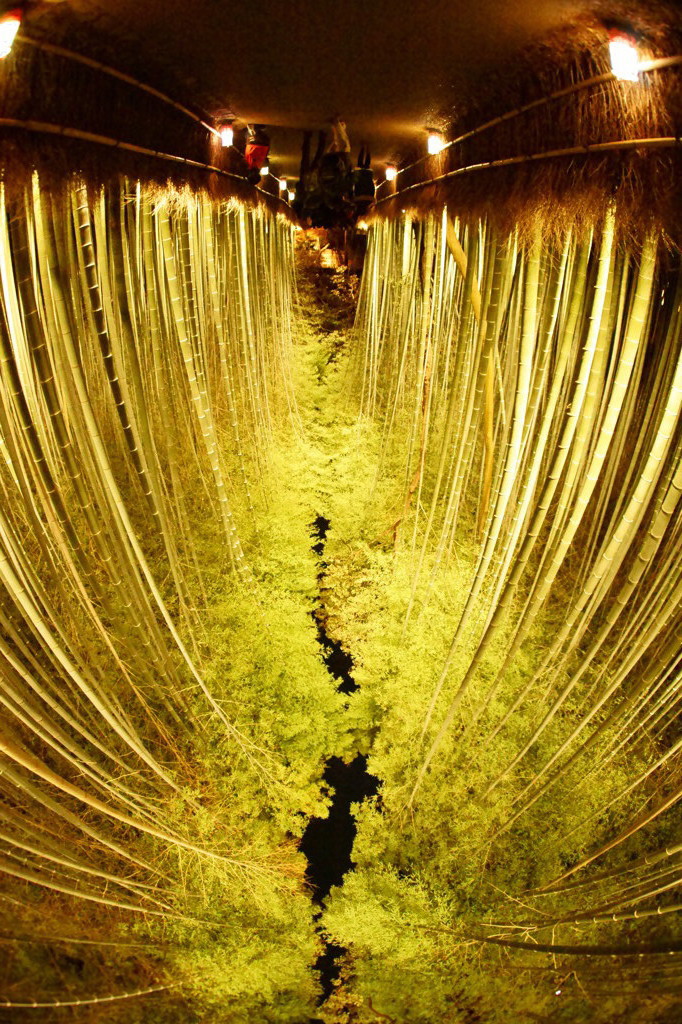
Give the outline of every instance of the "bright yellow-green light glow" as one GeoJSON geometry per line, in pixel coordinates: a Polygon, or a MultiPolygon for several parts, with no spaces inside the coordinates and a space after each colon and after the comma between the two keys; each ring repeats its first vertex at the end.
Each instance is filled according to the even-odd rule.
{"type": "Polygon", "coordinates": [[[10,53],[22,19],[22,13],[20,9],[13,9],[0,19],[0,58],[5,58],[10,53]]]}
{"type": "Polygon", "coordinates": [[[432,131],[428,136],[427,145],[428,153],[431,155],[435,155],[439,153],[444,149],[446,144],[444,138],[440,133],[432,131]]]}
{"type": "Polygon", "coordinates": [[[613,32],[610,37],[609,46],[611,65],[614,75],[620,80],[637,82],[639,69],[639,56],[635,41],[632,37],[622,32],[613,32]]]}

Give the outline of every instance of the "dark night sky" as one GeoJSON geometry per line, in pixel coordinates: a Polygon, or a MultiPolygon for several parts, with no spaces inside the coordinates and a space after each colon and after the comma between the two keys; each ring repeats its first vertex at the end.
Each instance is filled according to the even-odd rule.
{"type": "Polygon", "coordinates": [[[336,112],[347,120],[354,151],[364,139],[371,145],[375,166],[419,140],[436,111],[456,98],[457,84],[483,72],[499,57],[508,55],[533,37],[566,20],[586,5],[578,0],[435,0],[429,3],[405,0],[196,0],[60,0],[108,32],[122,34],[154,62],[171,66],[187,85],[187,94],[210,109],[229,106],[246,121],[261,121],[278,128],[272,132],[272,163],[280,173],[296,174],[301,128],[320,128],[336,112]]]}

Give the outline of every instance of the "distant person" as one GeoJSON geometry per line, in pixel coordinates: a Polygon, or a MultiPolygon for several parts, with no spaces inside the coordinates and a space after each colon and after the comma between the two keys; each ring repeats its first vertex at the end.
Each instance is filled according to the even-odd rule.
{"type": "Polygon", "coordinates": [[[373,175],[370,167],[371,157],[369,149],[363,145],[358,156],[357,165],[353,174],[353,200],[355,207],[356,216],[363,216],[374,202],[375,196],[375,187],[373,175]]]}
{"type": "Polygon", "coordinates": [[[319,173],[319,184],[322,203],[321,217],[323,221],[319,226],[330,227],[337,225],[347,225],[352,219],[353,214],[352,197],[353,186],[352,175],[352,163],[350,153],[350,144],[345,123],[337,116],[331,120],[332,137],[320,162],[319,173]]]}
{"type": "Polygon", "coordinates": [[[264,125],[258,124],[253,127],[249,126],[249,135],[244,154],[248,168],[247,179],[251,184],[258,184],[261,176],[260,172],[267,160],[270,148],[270,138],[264,125]]]}
{"type": "Polygon", "coordinates": [[[319,191],[319,166],[326,147],[326,134],[323,130],[319,132],[316,150],[311,160],[311,151],[312,131],[305,131],[303,138],[299,176],[294,204],[294,208],[298,214],[304,217],[311,216],[311,210],[316,204],[319,191]]]}
{"type": "Polygon", "coordinates": [[[349,172],[351,168],[350,145],[345,122],[336,115],[331,121],[332,138],[327,149],[327,154],[339,154],[347,168],[349,172]]]}

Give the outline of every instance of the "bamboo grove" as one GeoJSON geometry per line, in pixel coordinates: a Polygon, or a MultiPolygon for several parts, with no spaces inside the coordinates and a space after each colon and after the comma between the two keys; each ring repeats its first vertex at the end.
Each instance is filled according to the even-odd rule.
{"type": "Polygon", "coordinates": [[[513,231],[443,212],[373,222],[353,331],[321,331],[313,309],[295,309],[295,231],[288,221],[243,205],[126,182],[100,190],[75,182],[52,195],[35,175],[28,189],[0,195],[0,543],[0,844],[1,1014],[12,1020],[289,1022],[462,1021],[672,1022],[680,1009],[680,773],[682,282],[679,259],[653,231],[635,241],[612,206],[591,231],[513,231]],[[315,918],[298,841],[309,818],[327,813],[324,761],[359,753],[381,783],[379,796],[355,808],[354,868],[315,918]],[[358,693],[337,694],[322,664],[311,609],[352,656],[358,693]],[[334,993],[318,1008],[321,931],[344,951],[334,993]],[[322,574],[311,550],[310,525],[319,513],[331,520],[322,574]]]}
{"type": "MultiPolygon", "coordinates": [[[[189,950],[217,942],[229,919],[231,951],[222,950],[237,975],[243,928],[282,930],[285,904],[302,919],[308,960],[314,959],[314,939],[303,910],[300,860],[281,828],[273,840],[246,830],[234,797],[266,792],[281,801],[282,757],[246,736],[234,721],[247,704],[214,679],[207,683],[205,608],[212,592],[234,593],[265,631],[265,605],[243,546],[257,547],[256,512],[268,507],[269,440],[275,427],[297,422],[290,377],[293,228],[289,222],[232,204],[129,184],[99,192],[76,182],[56,196],[42,191],[37,175],[24,194],[9,201],[0,193],[1,361],[0,642],[2,646],[0,808],[3,938],[18,938],[3,979],[3,1004],[13,1020],[36,1000],[48,1020],[62,1003],[95,1013],[105,1003],[131,1021],[144,1001],[187,984],[210,990],[210,964],[196,965],[189,950]],[[183,950],[181,967],[168,967],[174,950],[183,950]]],[[[313,990],[306,967],[294,967],[291,985],[313,990]]],[[[286,955],[286,936],[276,952],[286,955]]]]}
{"type": "Polygon", "coordinates": [[[619,232],[618,210],[612,207],[590,233],[500,232],[495,225],[431,213],[418,220],[407,214],[373,222],[356,323],[358,336],[348,375],[359,408],[359,430],[377,434],[372,494],[385,502],[383,546],[403,589],[391,605],[404,660],[373,656],[367,629],[355,639],[374,698],[385,711],[369,766],[383,781],[381,806],[361,813],[356,849],[360,866],[353,892],[337,895],[329,916],[344,942],[355,942],[374,969],[355,966],[362,986],[375,986],[375,1005],[396,1020],[407,1019],[419,975],[414,958],[422,956],[431,968],[431,1019],[450,1019],[446,977],[457,976],[459,1006],[467,995],[478,1020],[507,1019],[501,1006],[515,987],[510,1019],[673,1021],[679,1011],[682,868],[679,709],[681,672],[682,284],[679,261],[653,233],[635,242],[619,232]],[[404,958],[385,983],[379,982],[380,947],[351,901],[366,899],[380,919],[390,905],[408,928],[404,934],[382,918],[404,958]]]}

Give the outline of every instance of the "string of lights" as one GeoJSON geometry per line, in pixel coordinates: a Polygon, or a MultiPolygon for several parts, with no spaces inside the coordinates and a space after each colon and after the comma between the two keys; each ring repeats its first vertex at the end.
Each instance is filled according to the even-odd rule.
{"type": "MultiPolygon", "coordinates": [[[[134,153],[140,155],[182,164],[197,169],[209,172],[246,184],[248,180],[243,176],[225,170],[217,166],[174,154],[170,154],[109,137],[67,126],[53,124],[48,122],[0,117],[0,127],[22,129],[30,132],[61,136],[134,153]]],[[[283,196],[276,196],[259,189],[264,194],[275,200],[288,205],[283,196]]]]}
{"type": "Polygon", "coordinates": [[[640,60],[637,42],[633,34],[613,28],[609,34],[609,52],[611,63],[611,71],[579,81],[508,111],[449,140],[445,140],[441,133],[429,128],[427,140],[427,153],[403,168],[388,163],[385,172],[385,181],[392,182],[402,173],[417,166],[433,156],[462,143],[483,132],[522,115],[532,110],[575,93],[615,80],[639,82],[639,75],[672,68],[682,64],[682,55],[644,60],[640,60]]]}
{"type": "Polygon", "coordinates": [[[479,170],[503,167],[561,157],[585,155],[631,149],[662,149],[682,146],[682,137],[674,136],[621,140],[590,144],[551,150],[482,162],[457,168],[440,175],[414,183],[389,195],[377,200],[376,206],[402,196],[409,192],[479,170]]]}

